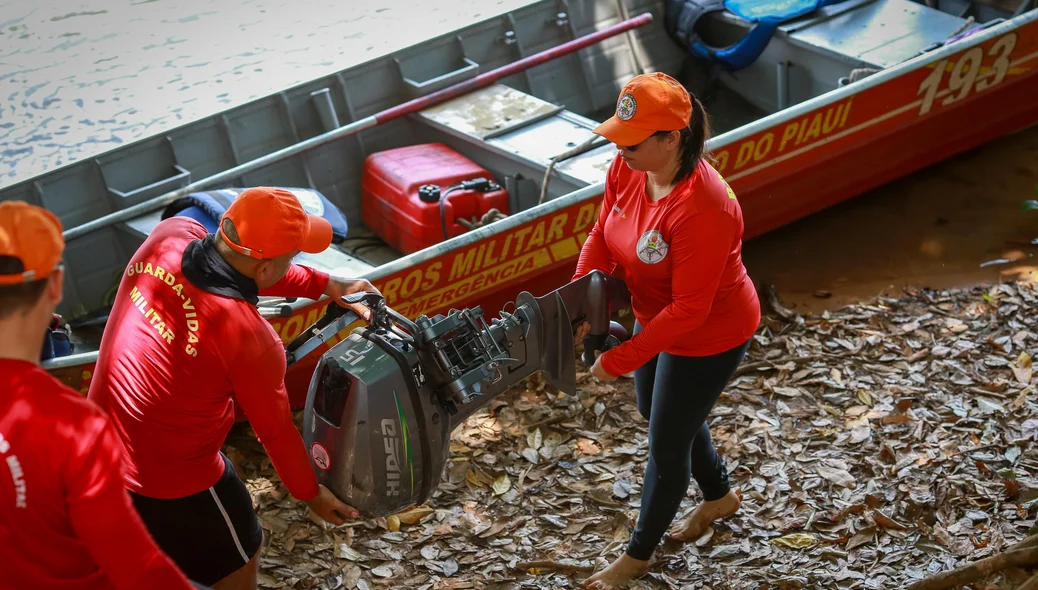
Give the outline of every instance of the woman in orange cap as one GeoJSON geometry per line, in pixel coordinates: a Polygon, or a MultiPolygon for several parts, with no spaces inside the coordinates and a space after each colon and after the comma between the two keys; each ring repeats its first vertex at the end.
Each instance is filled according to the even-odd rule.
{"type": "MultiPolygon", "coordinates": [[[[648,571],[651,555],[675,517],[693,477],[705,498],[686,519],[669,528],[672,538],[696,540],[714,520],[735,514],[741,500],[730,488],[726,469],[711,440],[707,416],[743,357],[760,322],[760,303],[740,257],[744,220],[734,192],[704,157],[709,127],[703,106],[676,80],[660,72],[636,76],[621,91],[615,115],[594,130],[617,145],[619,151],[608,172],[600,215],[582,248],[574,280],[595,269],[621,277],[630,288],[636,321],[633,338],[599,356],[590,372],[604,382],[633,371],[639,410],[649,423],[649,457],[643,484],[640,517],[624,555],[585,581],[584,587],[599,590],[620,586],[648,571]]],[[[578,342],[588,333],[588,323],[577,329],[578,342]]]]}

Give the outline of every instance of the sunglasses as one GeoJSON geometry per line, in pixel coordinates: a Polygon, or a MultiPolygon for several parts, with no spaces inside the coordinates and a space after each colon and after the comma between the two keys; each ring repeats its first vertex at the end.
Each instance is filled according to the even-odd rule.
{"type": "Polygon", "coordinates": [[[630,146],[625,147],[621,146],[621,148],[631,152],[635,152],[642,145],[646,143],[650,139],[654,137],[664,137],[668,135],[674,131],[657,131],[645,140],[637,144],[630,146]]]}

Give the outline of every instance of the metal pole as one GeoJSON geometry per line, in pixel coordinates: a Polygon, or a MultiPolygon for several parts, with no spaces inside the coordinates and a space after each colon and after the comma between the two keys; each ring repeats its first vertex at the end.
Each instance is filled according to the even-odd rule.
{"type": "Polygon", "coordinates": [[[649,23],[653,20],[651,13],[646,13],[607,28],[538,53],[422,97],[417,98],[346,125],[192,183],[184,187],[130,207],[103,216],[65,231],[63,237],[68,241],[111,225],[129,220],[162,208],[176,200],[191,193],[232,179],[359,132],[438,104],[488,85],[504,78],[649,23]]]}

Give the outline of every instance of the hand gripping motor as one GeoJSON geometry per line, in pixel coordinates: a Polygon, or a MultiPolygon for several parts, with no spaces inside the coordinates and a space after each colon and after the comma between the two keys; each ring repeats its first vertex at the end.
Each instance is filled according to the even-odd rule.
{"type": "MultiPolygon", "coordinates": [[[[304,411],[303,434],[318,481],[367,518],[384,517],[425,501],[438,486],[448,456],[450,435],[467,417],[530,375],[541,371],[552,385],[566,393],[575,394],[574,330],[585,320],[591,324],[582,361],[593,365],[596,351],[608,350],[626,336],[623,327],[609,319],[612,312],[630,305],[630,294],[620,279],[595,271],[540,298],[523,291],[517,298],[514,312],[504,312],[487,323],[480,307],[452,310],[446,315],[418,316],[413,322],[387,306],[378,293],[358,293],[345,298],[350,303],[363,302],[373,310],[368,325],[357,328],[321,356],[309,388],[304,411]]],[[[353,312],[331,302],[325,315],[286,347],[289,363],[301,358],[359,319],[353,312]]]]}

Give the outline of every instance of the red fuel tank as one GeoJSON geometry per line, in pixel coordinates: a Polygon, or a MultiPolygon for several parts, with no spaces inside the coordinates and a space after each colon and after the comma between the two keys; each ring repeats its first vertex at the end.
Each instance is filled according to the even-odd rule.
{"type": "Polygon", "coordinates": [[[468,231],[457,219],[477,221],[492,208],[509,215],[507,192],[494,182],[490,173],[444,144],[432,143],[404,147],[373,153],[364,162],[362,181],[362,215],[364,224],[395,249],[404,254],[409,254],[444,241],[444,224],[448,237],[454,237],[468,231]],[[474,189],[460,187],[461,183],[481,178],[487,181],[474,189]],[[443,206],[441,223],[441,198],[443,206]]]}

